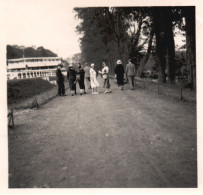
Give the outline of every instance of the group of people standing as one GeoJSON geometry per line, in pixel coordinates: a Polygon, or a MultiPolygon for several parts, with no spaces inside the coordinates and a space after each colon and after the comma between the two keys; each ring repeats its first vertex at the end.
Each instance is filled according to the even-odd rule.
{"type": "MultiPolygon", "coordinates": [[[[77,69],[73,68],[73,64],[70,64],[67,73],[67,77],[69,84],[70,91],[72,96],[77,93],[76,91],[76,87],[77,83],[78,83],[80,91],[80,95],[85,94],[86,94],[85,87],[85,82],[87,88],[92,90],[92,94],[99,94],[98,90],[96,89],[100,86],[98,81],[97,80],[97,73],[95,69],[95,65],[92,63],[89,67],[87,63],[86,63],[84,68],[82,67],[80,63],[77,64],[77,69]]],[[[119,87],[123,90],[124,82],[124,75],[126,75],[126,77],[131,86],[131,90],[135,89],[134,88],[134,87],[135,65],[131,62],[131,59],[129,59],[125,71],[121,60],[118,60],[117,63],[115,70],[115,78],[117,79],[117,83],[119,87]]],[[[104,61],[102,64],[103,67],[102,70],[98,72],[101,74],[104,81],[103,86],[106,89],[104,93],[111,93],[111,87],[109,77],[109,68],[104,61]]],[[[64,76],[61,72],[62,65],[60,63],[57,67],[56,74],[57,79],[56,79],[58,86],[58,95],[63,96],[65,96],[64,80],[64,76]]]]}

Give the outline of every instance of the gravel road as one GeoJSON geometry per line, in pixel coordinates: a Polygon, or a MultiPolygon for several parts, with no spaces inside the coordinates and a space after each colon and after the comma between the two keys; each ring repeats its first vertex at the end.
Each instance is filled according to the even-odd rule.
{"type": "Polygon", "coordinates": [[[70,96],[70,92],[66,97],[57,97],[41,107],[39,110],[26,110],[19,112],[15,115],[15,130],[9,130],[9,188],[16,188],[115,188],[136,188],[197,187],[197,148],[196,117],[196,104],[182,101],[137,88],[133,91],[129,90],[129,86],[125,86],[124,91],[120,91],[113,80],[111,80],[112,88],[112,94],[104,94],[104,89],[99,87],[100,95],[92,95],[89,90],[86,95],[70,96]]]}

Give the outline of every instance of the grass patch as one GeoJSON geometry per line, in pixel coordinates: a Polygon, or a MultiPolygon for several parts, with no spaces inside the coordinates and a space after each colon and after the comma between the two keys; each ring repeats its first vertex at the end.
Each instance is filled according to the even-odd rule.
{"type": "Polygon", "coordinates": [[[46,91],[54,87],[54,85],[45,80],[44,80],[40,78],[30,78],[30,79],[12,80],[8,80],[7,83],[7,92],[8,104],[18,103],[19,102],[30,97],[32,97],[36,95],[46,91]]]}

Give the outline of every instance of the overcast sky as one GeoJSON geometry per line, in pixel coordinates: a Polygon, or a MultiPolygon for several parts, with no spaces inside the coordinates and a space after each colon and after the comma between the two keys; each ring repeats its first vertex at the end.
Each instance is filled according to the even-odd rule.
{"type": "Polygon", "coordinates": [[[8,0],[7,14],[6,21],[7,19],[6,28],[7,44],[15,44],[19,45],[30,46],[34,45],[37,47],[42,46],[46,48],[51,50],[56,53],[61,57],[65,58],[75,53],[80,52],[79,41],[79,35],[75,31],[75,27],[80,22],[74,19],[75,14],[73,11],[73,6],[70,5],[70,1],[64,0],[8,0]]]}
{"type": "MultiPolygon", "coordinates": [[[[31,46],[35,45],[37,47],[42,46],[46,48],[51,50],[56,53],[61,57],[65,58],[80,52],[79,39],[80,35],[75,31],[75,27],[79,24],[79,20],[75,19],[75,14],[73,11],[74,6],[73,1],[67,0],[7,0],[6,25],[6,44],[14,44],[27,46],[31,46]]],[[[176,45],[182,45],[182,36],[176,36],[175,39],[176,45]]]]}

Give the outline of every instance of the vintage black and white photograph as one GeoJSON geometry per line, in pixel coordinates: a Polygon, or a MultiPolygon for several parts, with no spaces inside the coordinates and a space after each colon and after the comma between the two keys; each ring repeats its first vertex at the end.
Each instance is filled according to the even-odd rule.
{"type": "Polygon", "coordinates": [[[66,0],[20,0],[16,1],[10,0],[7,4],[8,13],[6,20],[6,58],[5,63],[7,90],[7,109],[5,113],[7,117],[8,161],[8,189],[43,188],[154,188],[198,188],[197,127],[197,115],[196,42],[196,6],[191,4],[183,6],[173,4],[165,6],[139,6],[135,3],[130,5],[89,5],[71,4],[66,0]]]}

